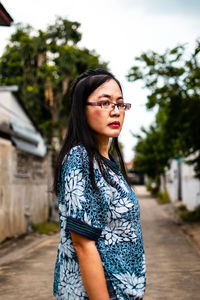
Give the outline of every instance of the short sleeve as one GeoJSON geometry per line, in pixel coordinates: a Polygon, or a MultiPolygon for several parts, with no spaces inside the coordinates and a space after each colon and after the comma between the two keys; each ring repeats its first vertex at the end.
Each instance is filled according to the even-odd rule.
{"type": "Polygon", "coordinates": [[[89,238],[96,241],[99,237],[106,224],[106,219],[108,208],[108,203],[105,191],[106,185],[100,173],[97,169],[94,169],[95,179],[98,184],[99,190],[94,189],[91,182],[89,174],[89,166],[87,152],[82,146],[77,146],[71,150],[67,160],[63,166],[62,175],[64,199],[63,203],[65,207],[65,216],[67,219],[66,224],[66,229],[89,238]]]}

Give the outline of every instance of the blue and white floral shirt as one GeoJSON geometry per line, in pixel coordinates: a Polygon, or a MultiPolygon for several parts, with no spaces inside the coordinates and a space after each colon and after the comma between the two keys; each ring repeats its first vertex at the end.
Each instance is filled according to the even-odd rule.
{"type": "Polygon", "coordinates": [[[83,284],[81,277],[77,256],[72,243],[70,231],[80,234],[94,240],[102,261],[106,276],[111,282],[115,292],[117,299],[142,299],[145,291],[146,277],[146,272],[145,258],[140,219],[140,210],[137,198],[132,190],[128,185],[121,173],[118,164],[112,161],[107,159],[108,165],[106,168],[107,176],[114,184],[114,188],[106,182],[101,174],[96,161],[94,164],[94,169],[95,181],[100,191],[93,188],[89,175],[89,162],[87,152],[84,147],[79,145],[71,149],[70,153],[63,164],[58,198],[59,206],[60,234],[60,240],[55,268],[54,283],[54,295],[60,300],[64,300],[89,299],[83,284]]]}

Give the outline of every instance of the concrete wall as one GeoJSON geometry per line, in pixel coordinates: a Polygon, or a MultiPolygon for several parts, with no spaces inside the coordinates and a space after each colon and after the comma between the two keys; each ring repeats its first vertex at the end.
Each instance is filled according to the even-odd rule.
{"type": "Polygon", "coordinates": [[[25,233],[27,230],[27,214],[31,214],[31,223],[40,223],[47,220],[52,196],[48,191],[51,187],[50,186],[52,174],[51,165],[51,155],[50,153],[44,158],[37,157],[18,150],[8,141],[4,139],[0,139],[0,241],[3,241],[6,237],[11,237],[25,233]]]}
{"type": "Polygon", "coordinates": [[[173,202],[178,200],[178,162],[176,160],[172,160],[170,166],[171,167],[167,170],[166,171],[166,187],[170,198],[173,202]]]}
{"type": "MultiPolygon", "coordinates": [[[[189,210],[194,210],[197,205],[200,205],[200,180],[196,178],[195,179],[195,174],[193,166],[191,165],[186,164],[186,159],[183,159],[179,164],[180,164],[181,172],[180,171],[181,177],[180,175],[181,181],[181,199],[179,199],[179,195],[178,191],[179,187],[178,165],[178,161],[176,160],[172,160],[170,164],[170,168],[166,170],[166,187],[169,195],[172,202],[177,202],[185,204],[189,210]]],[[[162,177],[161,180],[161,190],[164,190],[164,182],[162,177]]],[[[187,160],[192,158],[192,156],[191,156],[187,158],[187,160]]]]}
{"type": "Polygon", "coordinates": [[[183,162],[182,173],[182,187],[183,203],[187,206],[189,210],[193,210],[197,205],[200,205],[200,180],[194,177],[195,175],[195,173],[193,167],[183,162]]]}

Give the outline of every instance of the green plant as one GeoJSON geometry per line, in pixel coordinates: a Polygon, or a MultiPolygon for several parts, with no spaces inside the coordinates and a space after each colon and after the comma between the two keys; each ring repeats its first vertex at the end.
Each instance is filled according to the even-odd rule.
{"type": "Polygon", "coordinates": [[[158,194],[157,202],[160,204],[170,203],[171,202],[170,199],[169,195],[167,191],[168,190],[164,190],[164,192],[159,191],[158,194]]]}
{"type": "Polygon", "coordinates": [[[196,209],[192,211],[185,209],[187,210],[183,210],[180,212],[180,216],[183,221],[190,222],[200,222],[200,206],[196,208],[196,209]]]}
{"type": "Polygon", "coordinates": [[[57,222],[43,222],[45,223],[36,224],[32,224],[32,227],[33,231],[37,232],[41,234],[50,234],[59,232],[59,223],[57,222]]]}
{"type": "Polygon", "coordinates": [[[182,211],[187,211],[187,208],[185,204],[180,204],[182,205],[178,206],[178,210],[184,212],[182,211]]]}
{"type": "Polygon", "coordinates": [[[142,134],[139,135],[133,134],[139,140],[135,148],[135,153],[134,166],[136,167],[153,179],[157,176],[164,175],[166,167],[169,167],[170,159],[177,159],[183,157],[187,158],[187,163],[193,165],[196,178],[200,178],[200,145],[199,141],[200,123],[200,104],[199,97],[200,75],[200,62],[199,58],[200,52],[200,40],[197,40],[194,48],[190,54],[188,52],[188,46],[180,44],[171,49],[167,49],[161,53],[157,53],[151,50],[141,53],[135,60],[127,75],[127,79],[132,82],[142,81],[142,84],[148,91],[146,107],[149,109],[157,108],[157,112],[155,116],[155,121],[150,125],[148,129],[141,128],[142,134]],[[189,156],[195,153],[195,155],[189,156]]]}

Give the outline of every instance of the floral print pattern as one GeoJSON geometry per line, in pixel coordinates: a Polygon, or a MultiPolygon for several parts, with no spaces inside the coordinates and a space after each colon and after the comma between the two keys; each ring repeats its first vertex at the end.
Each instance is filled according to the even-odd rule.
{"type": "Polygon", "coordinates": [[[69,213],[71,212],[69,211],[74,211],[74,213],[76,213],[78,209],[82,209],[81,201],[82,202],[86,201],[86,199],[84,197],[84,179],[80,170],[72,170],[69,174],[66,181],[65,182],[66,199],[69,199],[68,206],[69,213]]]}
{"type": "Polygon", "coordinates": [[[89,175],[89,166],[87,152],[83,146],[73,147],[63,163],[59,193],[58,197],[59,207],[60,235],[60,240],[55,268],[54,283],[54,295],[59,300],[72,300],[80,299],[84,300],[89,299],[83,285],[77,257],[71,239],[70,230],[84,235],[84,229],[91,234],[91,239],[94,239],[101,258],[104,269],[111,282],[116,294],[117,299],[139,299],[144,296],[146,281],[146,268],[141,226],[140,221],[140,213],[139,204],[136,196],[125,180],[116,164],[108,159],[105,165],[107,177],[114,183],[114,186],[109,185],[102,176],[96,162],[94,162],[94,167],[95,181],[100,191],[93,189],[89,175]],[[71,226],[69,231],[68,224],[71,226]]]}

